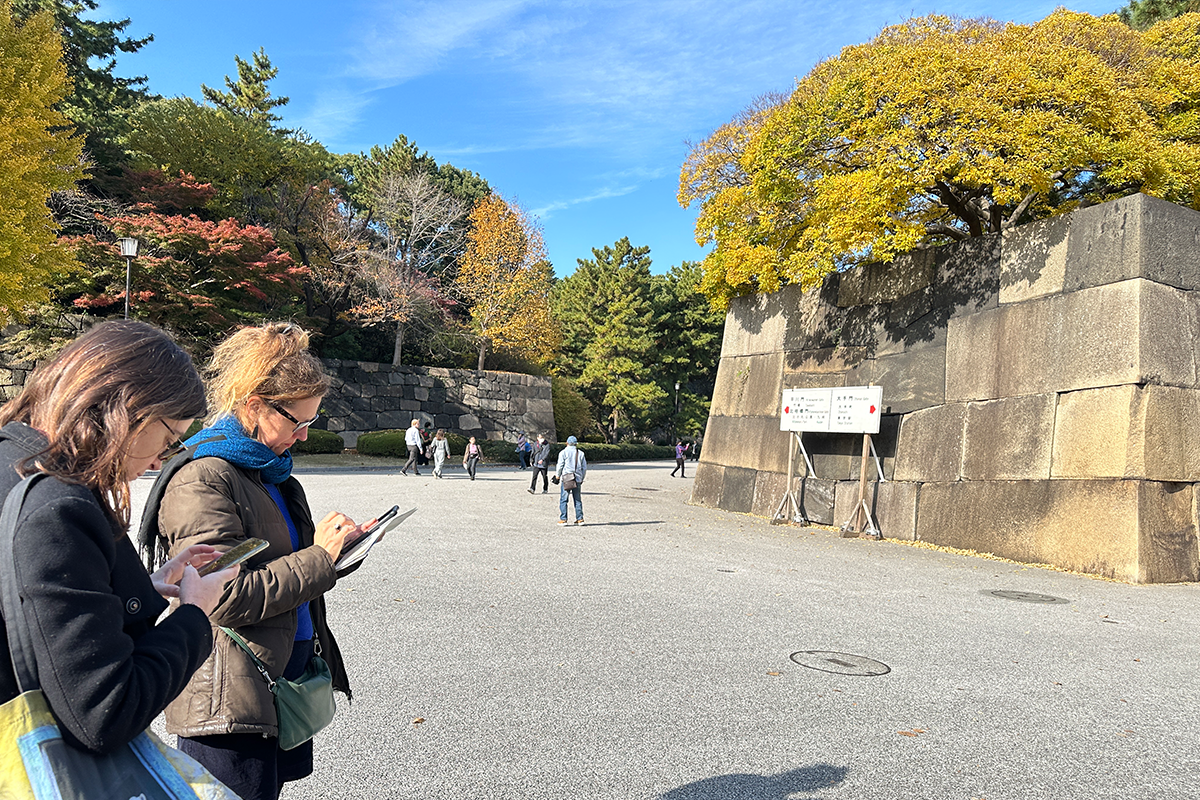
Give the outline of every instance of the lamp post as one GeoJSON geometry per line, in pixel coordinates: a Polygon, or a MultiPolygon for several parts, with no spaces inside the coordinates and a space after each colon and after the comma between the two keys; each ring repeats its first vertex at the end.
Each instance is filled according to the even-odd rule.
{"type": "Polygon", "coordinates": [[[122,238],[118,240],[120,245],[121,255],[125,257],[127,262],[125,297],[125,320],[129,319],[130,296],[131,286],[131,260],[137,256],[139,247],[139,240],[135,238],[122,238]]]}
{"type": "Polygon", "coordinates": [[[672,426],[678,438],[678,434],[677,419],[679,411],[679,396],[680,382],[677,380],[674,385],[675,391],[675,411],[672,420],[672,426]]]}

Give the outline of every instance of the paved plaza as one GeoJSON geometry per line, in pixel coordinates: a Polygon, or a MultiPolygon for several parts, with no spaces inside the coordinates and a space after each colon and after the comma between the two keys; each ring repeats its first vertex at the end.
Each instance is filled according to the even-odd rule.
{"type": "MultiPolygon", "coordinates": [[[[712,800],[947,798],[999,800],[1200,797],[1200,693],[1195,688],[1200,655],[1197,585],[1134,586],[898,544],[841,538],[835,532],[770,525],[766,520],[687,505],[693,480],[668,477],[674,461],[592,466],[584,486],[585,526],[558,526],[558,493],[528,495],[529,474],[512,467],[483,467],[474,483],[457,467],[443,480],[388,471],[297,470],[317,517],[336,508],[361,521],[394,504],[419,509],[328,595],[330,623],[343,650],[356,694],[317,740],[316,773],[284,790],[286,800],[365,798],[712,800]]],[[[144,478],[134,485],[139,505],[151,484],[144,478]]]]}

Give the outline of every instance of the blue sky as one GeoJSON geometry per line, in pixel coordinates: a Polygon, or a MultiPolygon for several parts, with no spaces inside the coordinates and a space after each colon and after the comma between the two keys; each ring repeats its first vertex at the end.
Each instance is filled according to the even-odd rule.
{"type": "MultiPolygon", "coordinates": [[[[627,235],[636,246],[649,245],[655,273],[705,254],[693,239],[694,209],[682,209],[675,200],[679,170],[691,141],[699,142],[762,93],[788,90],[817,63],[903,19],[937,12],[1031,23],[1051,13],[1058,3],[970,0],[953,5],[871,0],[860,4],[784,2],[773,0],[649,0],[602,2],[514,0],[452,0],[397,2],[378,0],[202,0],[101,0],[96,19],[132,19],[127,34],[156,38],[137,54],[119,56],[118,75],[146,75],[152,92],[200,98],[200,84],[223,88],[224,76],[236,74],[233,57],[264,48],[279,72],[271,88],[291,101],[281,112],[286,126],[304,128],[333,152],[361,152],[404,135],[440,162],[479,172],[495,190],[534,213],[543,225],[549,254],[559,277],[574,271],[576,260],[627,235]]],[[[1114,0],[1081,0],[1067,5],[1074,10],[1103,15],[1122,5],[1114,0]]]]}

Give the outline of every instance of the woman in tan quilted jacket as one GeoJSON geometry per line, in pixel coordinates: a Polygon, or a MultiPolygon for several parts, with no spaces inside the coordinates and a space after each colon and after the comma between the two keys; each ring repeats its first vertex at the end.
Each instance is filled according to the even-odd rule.
{"type": "MultiPolygon", "coordinates": [[[[351,694],[339,649],[327,624],[323,597],[337,582],[334,565],[346,537],[358,528],[347,516],[333,511],[315,523],[302,488],[292,474],[291,445],[305,439],[331,383],[318,360],[307,351],[308,335],[296,325],[273,323],[236,332],[214,350],[209,389],[212,416],[207,427],[187,441],[193,457],[163,469],[147,507],[157,506],[157,540],[169,555],[199,542],[227,549],[255,536],[268,542],[268,548],[246,562],[211,616],[214,625],[235,629],[274,677],[298,678],[316,652],[330,665],[335,689],[351,694]]],[[[287,751],[279,749],[277,719],[269,686],[246,653],[225,633],[214,630],[214,651],[166,712],[167,730],[179,736],[179,747],[197,759],[245,800],[277,800],[282,784],[312,774],[313,740],[287,751]]]]}

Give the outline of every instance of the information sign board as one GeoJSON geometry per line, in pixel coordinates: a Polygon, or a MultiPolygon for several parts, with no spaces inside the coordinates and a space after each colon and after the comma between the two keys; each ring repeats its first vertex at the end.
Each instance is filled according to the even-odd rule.
{"type": "Polygon", "coordinates": [[[782,397],[780,430],[802,432],[879,433],[882,408],[882,386],[858,386],[784,390],[782,397]]]}

